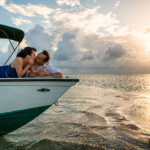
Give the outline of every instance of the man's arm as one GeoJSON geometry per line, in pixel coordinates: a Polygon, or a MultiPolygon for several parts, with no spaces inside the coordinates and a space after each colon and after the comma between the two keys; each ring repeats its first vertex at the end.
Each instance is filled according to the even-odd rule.
{"type": "Polygon", "coordinates": [[[39,76],[39,74],[35,68],[35,66],[33,64],[30,68],[30,70],[28,70],[25,76],[28,77],[35,77],[39,76]]]}
{"type": "Polygon", "coordinates": [[[50,76],[54,78],[63,78],[63,76],[61,72],[51,73],[43,70],[39,70],[39,76],[41,77],[50,76]]]}
{"type": "Polygon", "coordinates": [[[50,76],[54,78],[63,78],[63,77],[62,73],[59,72],[55,73],[51,73],[41,70],[38,72],[40,73],[36,72],[30,72],[28,73],[28,77],[35,77],[40,76],[41,77],[50,76]]]}
{"type": "Polygon", "coordinates": [[[63,74],[57,69],[49,62],[47,66],[47,75],[45,76],[51,76],[55,78],[63,78],[63,74]]]}
{"type": "Polygon", "coordinates": [[[54,73],[48,73],[47,71],[47,75],[44,76],[51,76],[55,78],[63,78],[62,72],[61,74],[60,72],[54,73]]]}
{"type": "Polygon", "coordinates": [[[41,69],[37,72],[33,71],[33,70],[32,68],[31,72],[28,73],[28,77],[37,77],[37,76],[41,77],[50,76],[54,78],[63,78],[63,76],[61,72],[58,71],[60,70],[57,70],[50,62],[47,67],[46,71],[41,69]]]}
{"type": "Polygon", "coordinates": [[[39,73],[37,72],[29,72],[28,75],[28,77],[35,77],[39,76],[39,73]]]}

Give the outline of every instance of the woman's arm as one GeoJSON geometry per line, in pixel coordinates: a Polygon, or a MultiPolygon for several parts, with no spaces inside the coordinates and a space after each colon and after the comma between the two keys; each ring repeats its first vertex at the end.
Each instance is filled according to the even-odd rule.
{"type": "Polygon", "coordinates": [[[35,66],[33,65],[31,65],[30,70],[28,74],[28,77],[35,77],[39,76],[39,74],[35,68],[35,66]]]}
{"type": "Polygon", "coordinates": [[[14,65],[12,64],[16,70],[18,77],[23,77],[26,72],[28,71],[31,66],[31,63],[27,63],[27,65],[23,67],[23,59],[19,57],[17,57],[13,63],[14,63],[14,65]]]}
{"type": "Polygon", "coordinates": [[[36,73],[37,73],[37,70],[36,70],[34,65],[32,64],[30,68],[30,71],[36,73]]]}

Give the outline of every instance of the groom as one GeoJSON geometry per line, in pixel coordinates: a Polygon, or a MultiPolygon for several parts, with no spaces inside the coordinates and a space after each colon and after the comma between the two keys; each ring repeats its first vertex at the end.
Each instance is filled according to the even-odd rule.
{"type": "Polygon", "coordinates": [[[62,73],[58,70],[49,62],[50,58],[50,57],[49,53],[45,50],[44,50],[36,56],[35,59],[33,66],[36,69],[34,69],[35,71],[33,72],[29,71],[26,73],[26,77],[35,77],[39,76],[41,77],[50,76],[56,78],[61,78],[63,77],[62,73]]]}

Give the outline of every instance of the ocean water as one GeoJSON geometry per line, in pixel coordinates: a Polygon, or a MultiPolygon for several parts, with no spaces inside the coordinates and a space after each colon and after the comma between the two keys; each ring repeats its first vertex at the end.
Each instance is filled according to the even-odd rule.
{"type": "Polygon", "coordinates": [[[38,117],[31,122],[17,130],[7,135],[0,137],[0,150],[142,150],[142,149],[146,150],[150,149],[150,75],[111,75],[91,74],[81,75],[67,75],[72,78],[79,78],[80,82],[68,90],[58,101],[59,105],[57,106],[54,105],[38,117]]]}

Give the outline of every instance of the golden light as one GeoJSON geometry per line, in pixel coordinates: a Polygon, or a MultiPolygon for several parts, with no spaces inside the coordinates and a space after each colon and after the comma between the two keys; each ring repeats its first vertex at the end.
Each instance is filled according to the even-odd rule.
{"type": "Polygon", "coordinates": [[[150,32],[145,32],[145,34],[143,38],[143,42],[145,47],[145,52],[148,54],[150,54],[150,32]]]}
{"type": "Polygon", "coordinates": [[[145,51],[148,52],[150,52],[150,43],[147,42],[145,51]]]}
{"type": "Polygon", "coordinates": [[[145,48],[145,52],[150,53],[150,29],[148,28],[147,28],[144,35],[144,42],[145,48]]]}

